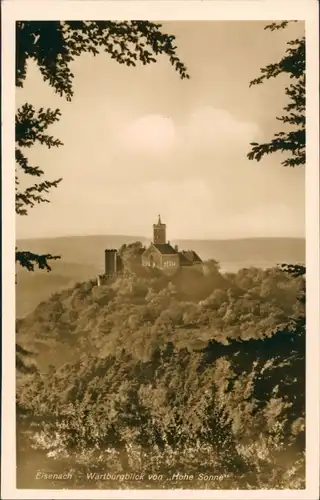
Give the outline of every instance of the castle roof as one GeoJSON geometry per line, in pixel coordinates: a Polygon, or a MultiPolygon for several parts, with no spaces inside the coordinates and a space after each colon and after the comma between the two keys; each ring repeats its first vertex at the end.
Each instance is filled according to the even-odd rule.
{"type": "Polygon", "coordinates": [[[177,251],[169,244],[168,243],[164,244],[156,244],[152,243],[152,246],[156,248],[161,254],[166,254],[170,255],[177,254],[177,251]]]}
{"type": "Polygon", "coordinates": [[[191,266],[192,264],[192,262],[188,259],[187,259],[183,253],[184,252],[179,252],[179,261],[181,266],[191,266]]]}
{"type": "Polygon", "coordinates": [[[158,220],[157,224],[153,224],[153,227],[156,228],[166,228],[166,224],[162,223],[160,215],[158,216],[158,220]]]}
{"type": "Polygon", "coordinates": [[[187,250],[189,251],[183,251],[179,252],[180,258],[180,263],[183,265],[187,261],[192,264],[195,263],[202,263],[202,261],[195,251],[191,250],[187,250]]]}

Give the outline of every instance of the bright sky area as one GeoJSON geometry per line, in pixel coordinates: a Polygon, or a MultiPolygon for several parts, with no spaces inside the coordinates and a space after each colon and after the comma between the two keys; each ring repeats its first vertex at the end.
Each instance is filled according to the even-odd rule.
{"type": "Polygon", "coordinates": [[[281,130],[281,123],[274,117],[282,115],[282,107],[287,102],[284,92],[285,81],[283,77],[249,88],[249,81],[258,76],[261,67],[282,57],[286,48],[285,42],[303,33],[303,26],[296,23],[284,31],[272,32],[264,30],[265,22],[230,22],[165,22],[162,27],[166,32],[176,35],[179,56],[187,66],[191,80],[181,80],[164,55],[156,64],[131,68],[119,65],[104,53],[95,58],[90,55],[81,55],[72,66],[75,94],[71,104],[53,93],[34,64],[29,64],[24,88],[17,91],[17,107],[27,102],[39,107],[61,108],[61,121],[50,128],[50,133],[64,141],[64,147],[48,150],[41,146],[30,149],[28,155],[32,163],[44,169],[49,180],[63,177],[63,182],[50,195],[51,203],[40,205],[30,210],[29,217],[17,217],[17,238],[101,234],[115,234],[149,236],[158,213],[167,224],[169,238],[209,239],[278,236],[305,237],[304,208],[305,194],[304,169],[285,168],[280,165],[281,155],[271,155],[259,163],[247,160],[251,142],[269,140],[273,133],[281,130]]]}

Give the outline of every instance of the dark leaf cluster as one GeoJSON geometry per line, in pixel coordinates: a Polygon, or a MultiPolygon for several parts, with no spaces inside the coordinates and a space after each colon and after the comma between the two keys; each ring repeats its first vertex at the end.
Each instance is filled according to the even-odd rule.
{"type": "Polygon", "coordinates": [[[48,194],[53,187],[57,187],[61,180],[61,178],[51,181],[46,180],[36,183],[21,191],[20,189],[21,179],[21,173],[40,178],[44,175],[44,171],[37,166],[31,166],[22,149],[29,148],[38,143],[49,148],[63,145],[61,141],[45,133],[48,127],[59,120],[60,112],[58,109],[54,110],[40,108],[37,112],[31,104],[25,104],[17,111],[16,118],[16,148],[15,155],[17,168],[16,173],[16,213],[19,215],[28,215],[27,208],[31,208],[40,203],[44,202],[48,203],[49,201],[43,194],[48,194]]]}
{"type": "MultiPolygon", "coordinates": [[[[305,36],[297,39],[287,42],[288,47],[283,57],[279,62],[267,65],[266,67],[261,68],[261,75],[250,82],[250,86],[254,85],[258,85],[269,79],[278,77],[280,75],[286,75],[292,82],[287,85],[285,89],[285,93],[289,99],[288,104],[283,108],[286,113],[276,119],[292,129],[276,133],[271,141],[261,144],[255,143],[251,143],[252,148],[248,155],[248,159],[259,161],[266,155],[279,152],[287,156],[282,162],[283,166],[294,167],[304,165],[306,160],[305,106],[306,106],[306,98],[305,89],[306,84],[305,69],[306,61],[305,36]]],[[[267,26],[266,29],[275,30],[285,28],[288,24],[288,20],[281,23],[273,23],[267,26]]]]}
{"type": "Polygon", "coordinates": [[[26,251],[16,250],[16,262],[29,271],[34,271],[36,267],[43,270],[51,271],[51,268],[48,262],[50,260],[55,260],[61,258],[58,256],[54,256],[50,254],[45,254],[41,255],[33,253],[34,252],[26,251]]]}
{"type": "Polygon", "coordinates": [[[72,82],[74,76],[69,66],[75,58],[83,53],[90,53],[95,56],[103,51],[108,53],[116,62],[130,66],[136,66],[139,62],[145,65],[156,62],[156,56],[163,54],[168,56],[170,62],[182,79],[189,78],[187,69],[176,54],[175,36],[163,33],[161,24],[144,21],[57,21],[27,22],[17,22],[16,38],[17,58],[16,85],[21,87],[26,77],[27,62],[29,58],[34,60],[37,64],[45,81],[49,83],[60,96],[64,96],[70,101],[73,95],[72,82]]]}

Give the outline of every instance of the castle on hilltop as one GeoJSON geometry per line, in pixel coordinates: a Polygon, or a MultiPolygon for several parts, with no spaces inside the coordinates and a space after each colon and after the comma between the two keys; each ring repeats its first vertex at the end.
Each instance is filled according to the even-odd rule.
{"type": "MultiPolygon", "coordinates": [[[[166,238],[166,224],[162,223],[160,215],[159,214],[157,223],[153,225],[153,240],[147,248],[141,248],[140,251],[141,266],[155,268],[159,269],[167,274],[172,274],[182,267],[188,267],[192,266],[202,270],[203,266],[203,262],[194,250],[182,250],[181,252],[176,244],[174,248],[166,238]]],[[[114,278],[124,272],[124,266],[120,252],[116,249],[105,249],[105,271],[104,275],[98,277],[98,286],[104,280],[114,278]]]]}
{"type": "Polygon", "coordinates": [[[202,266],[202,261],[195,251],[191,250],[185,251],[179,251],[178,246],[171,246],[170,242],[166,240],[166,224],[162,224],[160,215],[159,214],[157,224],[153,224],[153,241],[147,249],[142,253],[141,260],[142,266],[155,267],[168,272],[177,270],[181,267],[188,266],[202,266]]]}

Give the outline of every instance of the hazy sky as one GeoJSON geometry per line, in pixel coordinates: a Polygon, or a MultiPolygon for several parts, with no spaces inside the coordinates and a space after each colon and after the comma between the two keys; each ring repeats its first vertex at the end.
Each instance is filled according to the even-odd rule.
{"type": "Polygon", "coordinates": [[[199,238],[203,239],[270,236],[304,236],[304,170],[285,168],[280,165],[281,157],[272,155],[259,163],[246,159],[250,142],[269,139],[274,132],[281,130],[281,124],[276,119],[286,101],[283,78],[249,88],[249,81],[258,76],[260,67],[278,60],[284,53],[286,41],[302,33],[302,26],[296,24],[284,31],[272,32],[263,30],[265,22],[179,22],[163,23],[164,30],[177,36],[178,54],[187,66],[191,79],[182,81],[163,55],[156,64],[131,68],[119,65],[104,53],[94,58],[89,55],[80,56],[73,65],[75,95],[71,104],[55,95],[33,64],[29,64],[25,87],[17,91],[17,107],[27,101],[38,107],[61,108],[62,114],[60,122],[51,127],[50,132],[64,142],[64,147],[48,150],[40,145],[27,151],[30,160],[45,170],[48,179],[63,177],[63,182],[50,196],[51,202],[31,209],[28,217],[17,217],[17,237],[40,237],[82,234],[123,234],[148,236],[159,212],[168,226],[168,238],[199,238]]]}

